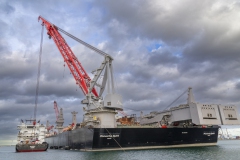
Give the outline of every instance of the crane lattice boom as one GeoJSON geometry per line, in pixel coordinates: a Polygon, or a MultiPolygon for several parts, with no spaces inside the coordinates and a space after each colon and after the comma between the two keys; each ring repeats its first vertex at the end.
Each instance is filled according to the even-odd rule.
{"type": "MultiPolygon", "coordinates": [[[[85,95],[87,95],[89,91],[88,92],[88,87],[90,87],[90,82],[91,80],[87,73],[84,69],[81,64],[68,45],[65,40],[58,31],[58,27],[52,24],[40,16],[39,17],[38,19],[42,21],[43,25],[45,26],[47,30],[47,35],[48,33],[49,37],[53,39],[64,59],[64,62],[66,62],[70,70],[76,81],[76,82],[82,90],[85,95]]],[[[95,88],[94,89],[93,87],[92,92],[96,97],[98,97],[98,94],[95,88]]]]}

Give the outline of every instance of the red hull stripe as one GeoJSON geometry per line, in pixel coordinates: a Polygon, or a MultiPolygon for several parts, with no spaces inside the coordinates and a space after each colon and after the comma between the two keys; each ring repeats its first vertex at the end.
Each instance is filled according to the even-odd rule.
{"type": "Polygon", "coordinates": [[[17,152],[39,152],[46,151],[46,149],[42,150],[17,150],[17,152]]]}

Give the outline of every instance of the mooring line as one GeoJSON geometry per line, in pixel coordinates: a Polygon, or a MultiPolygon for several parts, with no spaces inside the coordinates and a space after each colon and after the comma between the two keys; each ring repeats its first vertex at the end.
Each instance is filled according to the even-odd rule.
{"type": "Polygon", "coordinates": [[[123,151],[125,151],[117,141],[113,136],[114,135],[110,134],[110,132],[105,128],[103,128],[107,130],[105,131],[107,131],[109,135],[111,135],[114,140],[119,146],[123,151]]]}

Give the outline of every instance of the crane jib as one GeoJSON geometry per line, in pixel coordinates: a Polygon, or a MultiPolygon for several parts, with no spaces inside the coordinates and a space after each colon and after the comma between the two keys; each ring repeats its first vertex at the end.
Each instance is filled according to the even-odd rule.
{"type": "MultiPolygon", "coordinates": [[[[60,52],[61,53],[64,60],[64,62],[66,62],[69,68],[77,83],[82,90],[85,95],[88,94],[88,87],[90,83],[91,80],[87,73],[84,69],[81,64],[77,59],[73,52],[59,32],[57,32],[61,30],[64,34],[66,34],[75,40],[76,40],[87,47],[92,49],[105,56],[109,56],[107,54],[82,41],[70,34],[49,22],[40,16],[39,16],[38,20],[42,20],[42,24],[46,27],[48,35],[51,36],[60,52]]],[[[98,94],[95,88],[93,88],[92,91],[93,95],[97,97],[98,97],[98,94]]]]}

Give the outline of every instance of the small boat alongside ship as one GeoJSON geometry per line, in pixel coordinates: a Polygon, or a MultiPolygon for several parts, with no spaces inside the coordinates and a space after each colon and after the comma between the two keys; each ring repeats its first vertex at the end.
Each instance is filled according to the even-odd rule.
{"type": "Polygon", "coordinates": [[[48,149],[48,145],[45,141],[46,128],[44,125],[39,122],[36,123],[34,120],[25,120],[25,122],[22,120],[20,125],[17,126],[18,131],[19,130],[17,138],[16,151],[17,152],[38,152],[45,151],[48,149]]]}

